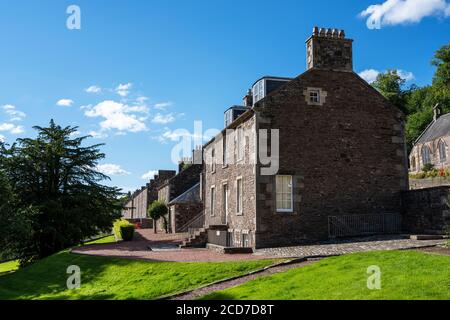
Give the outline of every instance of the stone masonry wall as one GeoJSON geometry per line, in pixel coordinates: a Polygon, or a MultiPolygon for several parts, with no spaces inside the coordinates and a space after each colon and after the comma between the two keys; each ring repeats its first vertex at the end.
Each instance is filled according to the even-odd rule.
{"type": "Polygon", "coordinates": [[[171,225],[171,229],[173,233],[177,233],[181,232],[181,228],[192,219],[198,215],[203,209],[203,205],[200,203],[193,203],[191,204],[179,204],[173,205],[169,207],[171,217],[170,218],[171,225]]]}
{"type": "Polygon", "coordinates": [[[311,69],[279,90],[270,95],[254,108],[258,114],[258,129],[279,129],[280,139],[280,167],[278,175],[293,175],[294,213],[277,213],[276,208],[275,176],[260,176],[258,167],[257,186],[257,218],[256,247],[282,246],[328,239],[328,217],[339,215],[355,215],[377,213],[401,212],[401,192],[408,189],[407,164],[404,131],[404,115],[357,75],[352,72],[339,72],[311,69]],[[321,105],[308,105],[304,92],[307,87],[319,88],[326,93],[326,101],[321,105]]]}
{"type": "Polygon", "coordinates": [[[447,228],[450,228],[450,187],[443,186],[433,188],[407,191],[402,194],[402,198],[404,206],[404,210],[402,220],[402,226],[405,232],[424,234],[434,231],[441,232],[447,228]]]}
{"type": "Polygon", "coordinates": [[[206,162],[203,183],[203,192],[205,196],[204,204],[205,208],[205,226],[223,225],[228,222],[228,230],[218,229],[213,231],[214,236],[224,240],[222,233],[230,232],[232,234],[234,246],[238,247],[242,245],[242,234],[247,234],[253,244],[256,227],[256,217],[255,168],[254,151],[256,150],[255,129],[255,119],[252,117],[238,127],[246,133],[241,146],[244,150],[242,159],[238,159],[237,131],[229,131],[226,139],[227,147],[227,165],[223,165],[223,143],[222,139],[218,139],[206,146],[204,151],[206,162]],[[243,207],[242,213],[237,213],[237,182],[238,178],[242,179],[243,207]],[[224,185],[228,185],[228,214],[225,213],[224,198],[224,185]],[[214,215],[211,214],[211,188],[214,187],[215,192],[214,211],[214,215]],[[215,171],[212,170],[212,150],[215,149],[215,171]]]}

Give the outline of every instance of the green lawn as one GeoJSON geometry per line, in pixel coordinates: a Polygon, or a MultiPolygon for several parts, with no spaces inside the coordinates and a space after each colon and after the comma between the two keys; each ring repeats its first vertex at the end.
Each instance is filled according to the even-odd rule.
{"type": "Polygon", "coordinates": [[[152,262],[71,254],[65,251],[37,262],[25,268],[10,274],[6,274],[0,277],[0,299],[154,299],[161,296],[180,292],[207,284],[225,278],[238,275],[267,266],[274,262],[269,260],[216,263],[186,263],[164,262],[152,262]],[[66,271],[69,265],[78,265],[81,269],[81,288],[69,291],[66,286],[68,275],[66,271]]]}
{"type": "Polygon", "coordinates": [[[87,242],[83,245],[86,245],[100,244],[115,243],[116,241],[114,235],[110,235],[112,236],[108,236],[100,238],[99,239],[87,242]]]}
{"type": "Polygon", "coordinates": [[[3,273],[9,272],[17,270],[19,266],[19,262],[16,260],[12,261],[10,261],[2,263],[0,263],[0,275],[3,273]]]}
{"type": "Polygon", "coordinates": [[[385,251],[381,252],[362,253],[328,258],[302,268],[298,268],[282,273],[257,279],[237,287],[207,295],[202,299],[244,299],[305,300],[328,299],[384,299],[388,300],[409,299],[450,299],[450,257],[434,255],[412,251],[385,251]],[[381,267],[381,290],[368,290],[367,285],[367,267],[374,265],[381,267]]]}

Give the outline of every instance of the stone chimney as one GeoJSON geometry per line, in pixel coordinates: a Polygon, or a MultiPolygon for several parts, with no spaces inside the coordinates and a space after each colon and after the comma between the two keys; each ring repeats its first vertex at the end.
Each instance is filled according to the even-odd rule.
{"type": "Polygon", "coordinates": [[[437,121],[437,119],[441,116],[442,112],[442,111],[439,104],[436,104],[434,108],[433,107],[434,115],[433,120],[436,121],[437,121]]]}
{"type": "Polygon", "coordinates": [[[243,105],[246,107],[252,107],[253,105],[253,96],[252,91],[250,88],[245,96],[244,95],[243,101],[243,105]]]}
{"type": "Polygon", "coordinates": [[[353,71],[352,45],[353,40],[345,38],[345,34],[344,30],[334,29],[330,29],[314,27],[312,36],[306,41],[307,51],[307,68],[308,70],[313,68],[330,70],[353,71]]]}

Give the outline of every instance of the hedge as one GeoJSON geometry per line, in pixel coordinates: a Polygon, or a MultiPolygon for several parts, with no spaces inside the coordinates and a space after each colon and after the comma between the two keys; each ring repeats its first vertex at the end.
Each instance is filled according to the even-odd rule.
{"type": "Polygon", "coordinates": [[[127,241],[127,239],[131,240],[133,238],[135,226],[126,220],[122,219],[121,220],[117,220],[114,224],[113,230],[116,241],[123,240],[127,241]],[[131,239],[130,238],[131,235],[131,239]]]}

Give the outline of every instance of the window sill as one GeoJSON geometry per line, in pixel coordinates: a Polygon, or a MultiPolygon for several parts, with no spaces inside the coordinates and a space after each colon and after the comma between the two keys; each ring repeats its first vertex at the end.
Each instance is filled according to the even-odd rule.
{"type": "Polygon", "coordinates": [[[291,211],[281,211],[277,210],[275,213],[275,214],[280,215],[284,215],[288,216],[297,215],[297,212],[291,211]]]}
{"type": "Polygon", "coordinates": [[[243,216],[243,212],[238,212],[237,211],[236,216],[243,216]]]}

